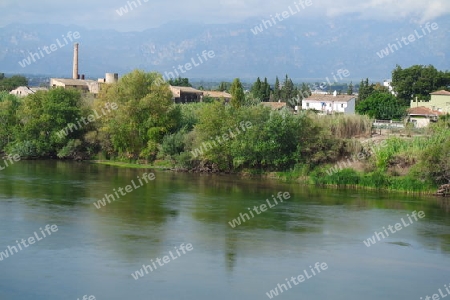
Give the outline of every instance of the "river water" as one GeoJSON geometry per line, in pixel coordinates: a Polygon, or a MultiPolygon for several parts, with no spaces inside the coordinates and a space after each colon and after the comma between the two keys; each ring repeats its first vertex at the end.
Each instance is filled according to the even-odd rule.
{"type": "Polygon", "coordinates": [[[322,189],[259,179],[247,179],[224,175],[204,175],[121,168],[83,163],[52,161],[20,161],[0,172],[0,299],[84,299],[136,299],[247,299],[377,299],[419,299],[441,293],[441,300],[450,284],[450,200],[371,191],[322,189]],[[98,208],[93,204],[115,190],[121,198],[98,208]],[[142,180],[143,173],[155,173],[155,180],[142,180]],[[241,215],[246,220],[240,224],[230,222],[241,215]],[[375,244],[366,245],[368,238],[374,238],[375,244]],[[424,218],[411,215],[421,211],[424,218]],[[289,199],[283,198],[283,193],[289,193],[289,199]]]}

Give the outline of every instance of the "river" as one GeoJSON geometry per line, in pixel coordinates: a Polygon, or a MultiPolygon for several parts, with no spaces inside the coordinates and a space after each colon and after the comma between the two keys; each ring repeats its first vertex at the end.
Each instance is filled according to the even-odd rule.
{"type": "Polygon", "coordinates": [[[0,172],[0,300],[79,299],[174,299],[322,299],[341,300],[418,299],[437,294],[443,299],[450,287],[450,200],[373,191],[323,189],[262,179],[249,179],[226,175],[210,175],[177,173],[140,169],[131,169],[85,163],[54,161],[21,161],[0,172]],[[119,197],[97,208],[94,203],[115,191],[119,197]],[[144,173],[154,173],[154,180],[143,179],[144,173]]]}

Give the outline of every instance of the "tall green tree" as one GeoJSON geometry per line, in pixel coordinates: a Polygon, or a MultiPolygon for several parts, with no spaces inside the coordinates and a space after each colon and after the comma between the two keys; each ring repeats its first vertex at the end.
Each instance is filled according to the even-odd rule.
{"type": "Polygon", "coordinates": [[[366,80],[361,80],[361,82],[359,88],[358,98],[358,102],[360,102],[364,100],[370,96],[374,91],[374,86],[373,84],[369,84],[369,81],[367,77],[366,80]]]}
{"type": "Polygon", "coordinates": [[[347,95],[353,95],[353,85],[351,81],[350,83],[347,90],[347,95]]]}
{"type": "Polygon", "coordinates": [[[392,86],[398,97],[405,105],[410,105],[410,101],[415,99],[416,97],[420,100],[430,100],[430,93],[442,89],[446,89],[450,84],[450,72],[446,71],[446,72],[439,71],[433,66],[414,65],[403,70],[398,64],[392,72],[392,86]]]}
{"type": "Polygon", "coordinates": [[[161,84],[161,75],[157,73],[147,73],[136,70],[121,78],[117,83],[106,86],[100,93],[96,102],[98,109],[111,102],[117,103],[118,109],[102,118],[99,128],[99,135],[103,148],[112,151],[120,156],[132,159],[142,158],[151,160],[155,159],[160,144],[165,134],[171,133],[177,128],[180,117],[179,107],[173,104],[171,92],[167,84],[161,84]]]}
{"type": "Polygon", "coordinates": [[[228,90],[230,86],[231,85],[227,82],[222,81],[222,83],[221,81],[217,89],[219,91],[225,92],[223,91],[228,91],[228,90]]]}
{"type": "Polygon", "coordinates": [[[269,101],[270,97],[270,95],[271,91],[270,86],[266,77],[265,76],[262,86],[263,92],[263,96],[261,100],[261,101],[265,101],[265,102],[269,101]]]}
{"type": "Polygon", "coordinates": [[[276,102],[281,99],[281,92],[280,83],[278,77],[279,76],[277,76],[275,81],[273,93],[273,101],[276,102]]]}
{"type": "Polygon", "coordinates": [[[239,79],[240,78],[235,78],[232,83],[230,88],[231,100],[231,105],[236,108],[238,108],[242,106],[245,100],[245,97],[243,88],[242,84],[239,79]]]}
{"type": "Polygon", "coordinates": [[[293,100],[297,94],[297,91],[292,81],[288,76],[286,73],[285,79],[283,83],[283,86],[281,90],[281,95],[282,101],[283,101],[290,104],[291,107],[292,105],[293,100]]]}
{"type": "Polygon", "coordinates": [[[253,85],[251,89],[251,92],[254,98],[256,98],[262,100],[263,95],[262,90],[262,84],[260,78],[258,77],[256,81],[253,85]]]}

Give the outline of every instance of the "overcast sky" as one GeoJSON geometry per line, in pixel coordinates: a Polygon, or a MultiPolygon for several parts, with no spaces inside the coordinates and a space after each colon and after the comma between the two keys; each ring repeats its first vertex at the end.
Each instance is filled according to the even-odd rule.
{"type": "MultiPolygon", "coordinates": [[[[159,26],[170,21],[181,20],[196,21],[208,24],[238,22],[253,17],[265,18],[288,9],[289,6],[295,7],[293,0],[277,0],[273,1],[263,0],[167,0],[78,0],[74,1],[60,0],[0,0],[0,27],[13,23],[51,23],[67,25],[76,24],[92,29],[115,29],[121,31],[138,31],[159,26]],[[116,10],[126,6],[133,1],[139,6],[120,16],[116,10]]],[[[299,16],[310,19],[315,22],[320,22],[321,18],[341,16],[349,14],[365,19],[372,19],[392,21],[399,20],[411,22],[422,23],[450,13],[450,0],[310,0],[312,5],[305,8],[299,16]]],[[[295,0],[296,3],[303,0],[295,0]]]]}

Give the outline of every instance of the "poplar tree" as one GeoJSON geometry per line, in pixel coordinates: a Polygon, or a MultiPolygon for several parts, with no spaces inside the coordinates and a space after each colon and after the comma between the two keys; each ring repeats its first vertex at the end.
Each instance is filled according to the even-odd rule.
{"type": "Polygon", "coordinates": [[[242,84],[239,79],[240,78],[235,78],[232,83],[230,89],[230,94],[232,95],[231,100],[231,105],[235,108],[237,108],[241,107],[245,100],[245,97],[243,88],[242,84]]]}
{"type": "Polygon", "coordinates": [[[280,85],[278,77],[276,77],[274,88],[273,95],[273,99],[276,103],[281,98],[281,94],[280,85]]]}
{"type": "Polygon", "coordinates": [[[351,81],[350,83],[347,90],[347,94],[349,95],[353,95],[353,85],[351,81]]]}

